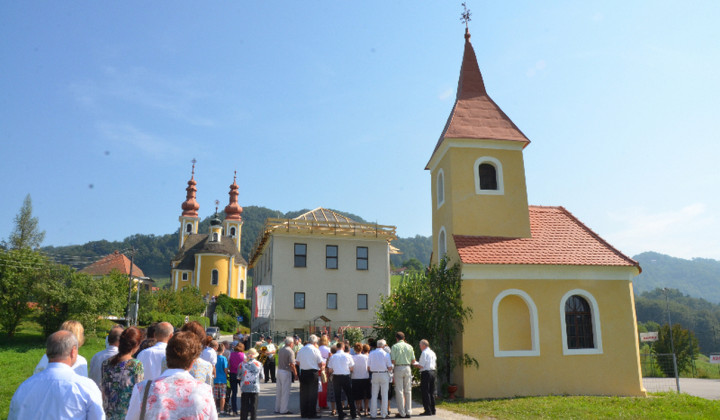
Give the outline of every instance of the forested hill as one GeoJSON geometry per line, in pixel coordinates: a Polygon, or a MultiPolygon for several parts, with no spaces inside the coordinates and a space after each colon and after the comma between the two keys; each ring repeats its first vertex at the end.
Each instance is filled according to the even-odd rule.
{"type": "MultiPolygon", "coordinates": [[[[160,277],[170,276],[170,261],[177,251],[179,242],[179,231],[159,236],[154,235],[136,234],[128,237],[121,241],[113,241],[101,240],[89,242],[83,245],[55,246],[45,247],[41,250],[59,263],[70,265],[77,268],[81,268],[116,250],[125,251],[128,256],[127,250],[133,247],[136,249],[135,260],[136,265],[141,268],[146,275],[160,277]]],[[[279,211],[257,206],[248,206],[243,208],[243,224],[241,241],[242,255],[248,260],[254,244],[264,225],[266,218],[270,217],[289,218],[294,218],[310,210],[308,209],[298,210],[285,213],[279,211]]],[[[392,265],[400,266],[403,261],[413,258],[420,260],[424,264],[428,264],[432,247],[430,238],[418,235],[413,238],[403,238],[393,241],[393,245],[399,248],[404,254],[391,256],[392,265]]],[[[358,222],[367,223],[362,217],[339,210],[333,210],[358,222]]],[[[208,233],[210,216],[201,221],[199,228],[199,233],[208,233]]],[[[221,220],[225,214],[220,214],[221,220]]]]}
{"type": "Polygon", "coordinates": [[[691,260],[677,258],[653,252],[646,252],[633,257],[642,267],[642,273],[634,279],[633,283],[636,294],[640,294],[647,291],[652,291],[657,288],[670,288],[677,289],[684,294],[697,298],[701,298],[714,303],[720,303],[720,261],[711,259],[695,258],[691,260]]]}

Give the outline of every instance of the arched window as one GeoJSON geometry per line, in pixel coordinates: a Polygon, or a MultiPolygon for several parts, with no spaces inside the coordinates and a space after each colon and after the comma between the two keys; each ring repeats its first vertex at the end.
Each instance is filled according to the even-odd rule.
{"type": "Polygon", "coordinates": [[[444,191],[444,172],[441,168],[438,173],[437,179],[437,183],[436,187],[437,191],[437,208],[441,207],[444,203],[445,196],[444,191]]]}
{"type": "Polygon", "coordinates": [[[438,258],[440,259],[444,257],[447,253],[447,249],[446,232],[444,227],[441,227],[438,236],[438,258]]]}
{"type": "Polygon", "coordinates": [[[245,284],[244,280],[241,280],[240,285],[240,292],[241,294],[245,294],[245,284]]]}
{"type": "Polygon", "coordinates": [[[219,234],[216,232],[215,231],[212,235],[212,241],[216,242],[219,241],[219,234]]]}
{"type": "Polygon", "coordinates": [[[236,229],[235,227],[231,227],[230,230],[230,236],[234,237],[236,234],[236,229]]]}
{"type": "Polygon", "coordinates": [[[537,308],[531,297],[524,291],[517,289],[508,289],[500,293],[494,300],[492,310],[494,353],[495,357],[507,357],[540,356],[540,349],[538,315],[537,308]]]}
{"type": "Polygon", "coordinates": [[[598,305],[593,295],[583,289],[575,289],[566,293],[560,301],[560,307],[563,354],[567,355],[582,354],[602,354],[602,339],[600,319],[598,305]]]}
{"type": "Polygon", "coordinates": [[[565,307],[566,330],[567,340],[567,347],[570,349],[594,348],[591,312],[588,302],[582,297],[578,295],[573,295],[566,300],[565,307]]]}
{"type": "Polygon", "coordinates": [[[219,278],[219,274],[217,269],[213,269],[211,273],[211,284],[214,285],[218,285],[219,278]]]}
{"type": "Polygon", "coordinates": [[[191,233],[192,231],[192,224],[190,223],[189,222],[186,226],[186,233],[191,233]]]}
{"type": "Polygon", "coordinates": [[[475,162],[474,167],[475,186],[477,194],[492,195],[504,195],[503,171],[501,162],[498,159],[488,156],[478,158],[475,162]]]}
{"type": "Polygon", "coordinates": [[[478,168],[478,172],[480,187],[481,190],[497,190],[497,177],[496,168],[492,165],[488,163],[482,163],[478,168]]]}

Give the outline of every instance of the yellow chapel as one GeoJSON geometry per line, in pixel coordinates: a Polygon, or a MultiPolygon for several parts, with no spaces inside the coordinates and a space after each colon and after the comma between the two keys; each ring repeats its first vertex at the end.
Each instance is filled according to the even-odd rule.
{"type": "Polygon", "coordinates": [[[194,179],[194,163],[191,178],[188,182],[186,199],[181,206],[183,211],[180,217],[179,251],[172,260],[171,280],[174,291],[190,287],[198,288],[203,295],[214,296],[225,294],[233,298],[245,299],[245,292],[247,276],[247,263],[241,254],[242,208],[238,203],[238,187],[235,176],[229,192],[229,204],[224,208],[225,217],[224,221],[219,220],[216,209],[214,218],[210,222],[209,233],[199,233],[199,205],[196,200],[197,183],[194,179]]]}
{"type": "Polygon", "coordinates": [[[464,49],[455,103],[426,168],[431,174],[433,252],[432,264],[447,256],[449,264],[460,263],[463,301],[474,313],[455,343],[458,350],[477,359],[481,367],[457,367],[453,373],[454,381],[465,398],[495,398],[552,394],[645,396],[641,374],[632,280],[641,270],[638,263],[611,246],[563,207],[528,206],[523,151],[531,142],[487,94],[467,28],[464,49]]]}

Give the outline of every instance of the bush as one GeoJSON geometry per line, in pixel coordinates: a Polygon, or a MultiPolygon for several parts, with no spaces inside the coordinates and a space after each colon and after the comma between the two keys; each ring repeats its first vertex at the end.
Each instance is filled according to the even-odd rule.
{"type": "Polygon", "coordinates": [[[349,341],[351,346],[358,342],[362,342],[364,335],[360,328],[351,327],[347,328],[343,332],[343,338],[349,341]]]}
{"type": "Polygon", "coordinates": [[[222,313],[218,313],[217,320],[217,326],[221,329],[219,330],[230,332],[234,332],[238,324],[235,318],[230,315],[222,313]]]}
{"type": "MultiPolygon", "coordinates": [[[[148,325],[155,322],[170,322],[174,327],[181,328],[185,323],[185,315],[163,313],[155,311],[149,311],[145,312],[141,312],[139,318],[139,324],[144,325],[148,325]]],[[[201,325],[210,326],[209,318],[200,316],[189,316],[189,321],[198,321],[201,325]]]]}

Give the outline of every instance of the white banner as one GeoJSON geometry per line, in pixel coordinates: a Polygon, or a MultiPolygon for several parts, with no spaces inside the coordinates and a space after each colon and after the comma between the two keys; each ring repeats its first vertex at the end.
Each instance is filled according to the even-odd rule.
{"type": "Polygon", "coordinates": [[[648,332],[646,333],[640,333],[640,341],[643,342],[653,342],[658,341],[658,332],[648,332]]]}
{"type": "Polygon", "coordinates": [[[720,362],[720,354],[711,354],[710,357],[710,363],[717,364],[719,364],[720,362]]]}
{"type": "Polygon", "coordinates": [[[255,313],[255,318],[267,318],[270,316],[272,307],[272,286],[257,286],[255,289],[256,302],[255,313]]]}

